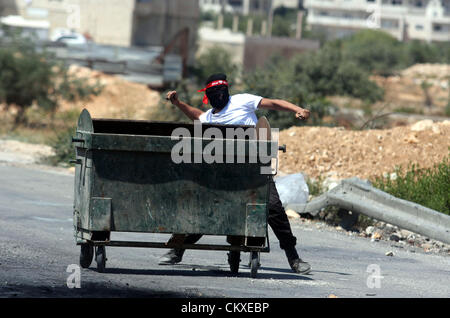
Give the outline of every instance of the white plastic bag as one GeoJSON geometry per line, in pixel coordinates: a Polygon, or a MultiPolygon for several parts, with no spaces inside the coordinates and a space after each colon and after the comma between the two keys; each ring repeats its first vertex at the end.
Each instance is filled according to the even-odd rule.
{"type": "Polygon", "coordinates": [[[281,177],[276,177],[274,181],[281,201],[284,207],[285,205],[294,203],[299,204],[303,204],[307,203],[309,195],[309,189],[304,177],[302,173],[295,173],[297,174],[292,174],[281,177]]]}

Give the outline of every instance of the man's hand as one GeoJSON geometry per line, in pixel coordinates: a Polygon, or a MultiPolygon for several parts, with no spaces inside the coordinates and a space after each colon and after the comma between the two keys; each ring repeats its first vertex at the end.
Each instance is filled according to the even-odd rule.
{"type": "Polygon", "coordinates": [[[301,120],[305,120],[309,118],[310,114],[310,111],[306,109],[301,109],[300,111],[296,112],[295,117],[301,120]]]}
{"type": "Polygon", "coordinates": [[[194,121],[199,119],[200,115],[202,115],[203,111],[197,108],[195,108],[178,99],[178,95],[176,91],[169,91],[166,96],[166,99],[171,101],[171,103],[177,107],[189,118],[194,121]]]}
{"type": "Polygon", "coordinates": [[[174,105],[179,105],[180,101],[179,102],[178,96],[176,91],[169,91],[166,96],[166,99],[172,101],[170,102],[174,105]]]}
{"type": "Polygon", "coordinates": [[[268,109],[282,111],[287,111],[295,113],[295,117],[301,120],[305,120],[309,118],[310,116],[310,111],[306,109],[304,109],[296,105],[284,100],[276,99],[271,99],[263,98],[258,106],[258,107],[268,109]]]}

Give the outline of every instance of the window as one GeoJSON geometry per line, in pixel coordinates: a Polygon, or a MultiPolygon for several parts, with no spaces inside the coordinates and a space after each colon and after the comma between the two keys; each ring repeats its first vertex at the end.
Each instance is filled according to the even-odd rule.
{"type": "Polygon", "coordinates": [[[381,27],[385,29],[397,29],[399,26],[398,20],[386,19],[381,19],[381,27]]]}
{"type": "Polygon", "coordinates": [[[420,31],[424,29],[423,25],[419,25],[419,24],[415,26],[415,29],[419,31],[420,31]]]}
{"type": "Polygon", "coordinates": [[[442,26],[440,25],[433,25],[433,30],[437,32],[443,31],[442,30],[442,26]]]}

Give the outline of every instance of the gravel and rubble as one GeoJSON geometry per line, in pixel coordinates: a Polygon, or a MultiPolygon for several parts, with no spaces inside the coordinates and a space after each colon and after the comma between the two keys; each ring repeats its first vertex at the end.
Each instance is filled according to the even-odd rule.
{"type": "MultiPolygon", "coordinates": [[[[450,245],[398,227],[394,225],[381,221],[373,220],[373,224],[366,227],[361,227],[355,226],[350,230],[346,230],[341,226],[327,220],[327,212],[323,211],[316,217],[313,218],[305,215],[298,215],[296,212],[288,210],[286,212],[291,223],[313,228],[317,229],[343,233],[344,235],[355,236],[368,239],[374,243],[382,241],[389,242],[390,247],[402,249],[412,253],[418,252],[450,256],[450,245]]],[[[395,252],[391,250],[386,250],[386,256],[395,256],[395,252]]]]}
{"type": "Polygon", "coordinates": [[[393,173],[398,166],[405,168],[410,164],[417,164],[423,168],[428,168],[440,162],[449,155],[450,139],[450,120],[442,122],[434,122],[430,120],[422,120],[412,125],[396,127],[389,129],[378,129],[357,131],[353,130],[347,130],[342,127],[294,127],[281,131],[279,135],[279,143],[287,145],[287,152],[279,154],[279,170],[286,174],[301,172],[314,179],[322,178],[331,187],[344,178],[356,177],[366,179],[393,173]]]}

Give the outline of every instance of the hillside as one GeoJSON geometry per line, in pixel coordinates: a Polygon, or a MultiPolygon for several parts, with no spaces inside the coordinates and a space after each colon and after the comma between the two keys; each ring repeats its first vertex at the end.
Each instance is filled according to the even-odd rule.
{"type": "Polygon", "coordinates": [[[392,172],[396,166],[401,165],[405,167],[410,163],[418,164],[422,167],[430,167],[439,162],[449,154],[450,144],[450,121],[435,123],[430,120],[424,120],[409,126],[395,127],[391,129],[358,131],[346,130],[341,127],[332,128],[322,127],[292,127],[280,132],[279,143],[287,145],[287,153],[280,153],[279,170],[283,173],[303,172],[314,178],[321,176],[325,178],[340,179],[351,177],[367,178],[392,172]]]}

